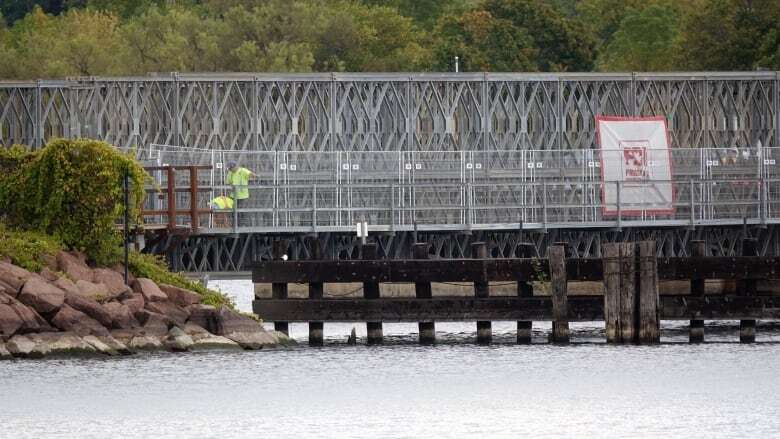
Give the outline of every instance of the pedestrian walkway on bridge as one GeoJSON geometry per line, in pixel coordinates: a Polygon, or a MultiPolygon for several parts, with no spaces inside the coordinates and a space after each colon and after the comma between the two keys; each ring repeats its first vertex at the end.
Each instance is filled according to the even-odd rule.
{"type": "MultiPolygon", "coordinates": [[[[152,145],[137,152],[144,163],[158,167],[152,173],[160,187],[168,187],[170,174],[160,169],[197,165],[197,209],[208,209],[209,200],[232,193],[233,188],[227,184],[228,163],[234,162],[256,174],[248,186],[249,197],[230,213],[239,219],[228,226],[210,213],[199,213],[197,233],[213,234],[251,232],[282,233],[352,232],[357,222],[367,222],[372,232],[389,232],[407,230],[480,230],[580,228],[606,229],[636,227],[772,224],[780,222],[780,148],[742,148],[670,149],[672,180],[640,182],[604,182],[598,150],[539,150],[475,152],[430,151],[408,152],[282,152],[230,151],[159,145],[152,145]],[[660,214],[651,204],[635,199],[605,199],[605,192],[611,188],[615,193],[639,188],[649,195],[658,185],[670,182],[673,188],[673,209],[660,214]]],[[[189,206],[192,194],[187,190],[192,174],[176,172],[177,206],[189,206]]],[[[165,200],[149,199],[148,211],[164,211],[165,200]]],[[[180,215],[175,222],[182,227],[191,224],[190,216],[180,215]]],[[[161,215],[147,217],[150,222],[165,222],[161,215]]]]}

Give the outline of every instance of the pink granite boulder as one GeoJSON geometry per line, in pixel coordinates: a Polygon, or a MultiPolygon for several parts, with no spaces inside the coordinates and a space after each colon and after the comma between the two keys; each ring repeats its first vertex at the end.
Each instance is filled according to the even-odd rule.
{"type": "Polygon", "coordinates": [[[112,325],[112,315],[100,304],[96,301],[80,295],[74,294],[66,294],[65,303],[76,310],[81,312],[94,319],[104,326],[110,328],[112,325]]]}
{"type": "Polygon", "coordinates": [[[136,292],[141,293],[146,301],[147,302],[163,301],[168,300],[168,296],[159,288],[155,282],[147,278],[137,278],[133,285],[133,290],[136,292]]]}
{"type": "Polygon", "coordinates": [[[77,280],[76,286],[81,296],[100,302],[107,300],[112,298],[106,285],[101,283],[95,283],[83,280],[77,280]]]}
{"type": "Polygon", "coordinates": [[[94,275],[92,270],[86,263],[84,259],[81,255],[60,251],[56,257],[59,269],[67,274],[69,278],[76,282],[80,280],[92,282],[94,279],[94,275]]]}
{"type": "Polygon", "coordinates": [[[112,297],[120,297],[127,294],[128,295],[132,291],[130,287],[124,283],[123,276],[111,269],[99,268],[93,269],[94,277],[94,283],[103,284],[108,288],[109,295],[112,297]]]}
{"type": "Polygon", "coordinates": [[[148,302],[145,308],[151,311],[168,317],[173,320],[177,324],[183,326],[189,317],[189,313],[183,309],[168,301],[160,301],[156,302],[148,302]]]}
{"type": "Polygon", "coordinates": [[[11,290],[12,295],[16,295],[21,289],[28,278],[36,276],[36,275],[21,267],[5,262],[0,262],[0,285],[4,286],[7,290],[11,290]]]}
{"type": "Polygon", "coordinates": [[[61,289],[53,285],[38,277],[30,277],[25,283],[18,297],[19,301],[29,306],[39,313],[43,314],[56,312],[63,305],[65,297],[65,292],[61,289]]]}
{"type": "Polygon", "coordinates": [[[121,302],[130,308],[131,313],[134,314],[142,310],[145,306],[146,302],[142,294],[138,293],[133,293],[130,297],[122,300],[121,302]]]}
{"type": "Polygon", "coordinates": [[[83,313],[74,309],[66,304],[64,304],[51,321],[54,326],[64,331],[69,331],[74,332],[80,336],[90,335],[103,336],[109,335],[108,330],[95,320],[83,313]]]}
{"type": "Polygon", "coordinates": [[[160,284],[159,286],[162,291],[167,295],[169,300],[174,304],[180,307],[186,307],[200,303],[201,299],[200,295],[194,292],[174,286],[166,284],[160,284]]]}
{"type": "Polygon", "coordinates": [[[140,326],[139,322],[135,318],[131,310],[127,305],[117,302],[111,302],[103,305],[104,310],[110,315],[111,322],[108,326],[114,329],[131,329],[140,326]]]}

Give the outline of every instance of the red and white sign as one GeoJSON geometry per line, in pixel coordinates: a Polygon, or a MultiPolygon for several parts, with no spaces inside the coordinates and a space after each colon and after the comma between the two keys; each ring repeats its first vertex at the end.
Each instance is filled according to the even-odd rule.
{"type": "Polygon", "coordinates": [[[666,121],[664,117],[639,118],[598,116],[596,120],[601,159],[603,216],[615,216],[620,212],[621,216],[654,215],[669,215],[674,213],[674,194],[672,181],[672,172],[666,121]],[[618,210],[618,195],[620,206],[618,210]]]}

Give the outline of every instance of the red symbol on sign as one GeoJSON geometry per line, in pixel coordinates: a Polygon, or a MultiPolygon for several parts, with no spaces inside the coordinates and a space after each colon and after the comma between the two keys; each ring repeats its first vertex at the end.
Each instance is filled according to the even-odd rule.
{"type": "Polygon", "coordinates": [[[642,147],[625,147],[623,148],[625,180],[638,180],[648,178],[646,155],[646,148],[642,147]]]}

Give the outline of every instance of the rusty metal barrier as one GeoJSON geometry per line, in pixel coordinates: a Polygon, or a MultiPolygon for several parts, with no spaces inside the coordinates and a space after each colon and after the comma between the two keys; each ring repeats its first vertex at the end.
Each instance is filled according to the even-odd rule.
{"type": "Polygon", "coordinates": [[[212,166],[208,165],[191,165],[189,166],[159,166],[143,167],[147,172],[151,173],[157,171],[163,172],[157,183],[162,183],[162,176],[165,177],[165,185],[161,188],[146,188],[146,194],[157,194],[159,199],[166,200],[164,208],[157,208],[143,209],[142,213],[145,228],[153,228],[163,226],[170,232],[179,229],[189,229],[196,234],[200,226],[200,215],[213,213],[210,208],[199,208],[199,193],[212,193],[212,186],[199,186],[199,171],[206,170],[211,172],[212,166]],[[181,209],[176,199],[178,194],[187,194],[189,198],[189,206],[181,209]],[[188,183],[184,185],[177,185],[177,175],[186,175],[188,183]],[[147,217],[158,217],[157,222],[147,223],[147,217]],[[185,216],[184,221],[179,225],[178,216],[185,216]],[[168,221],[162,222],[164,216],[168,221]]]}

